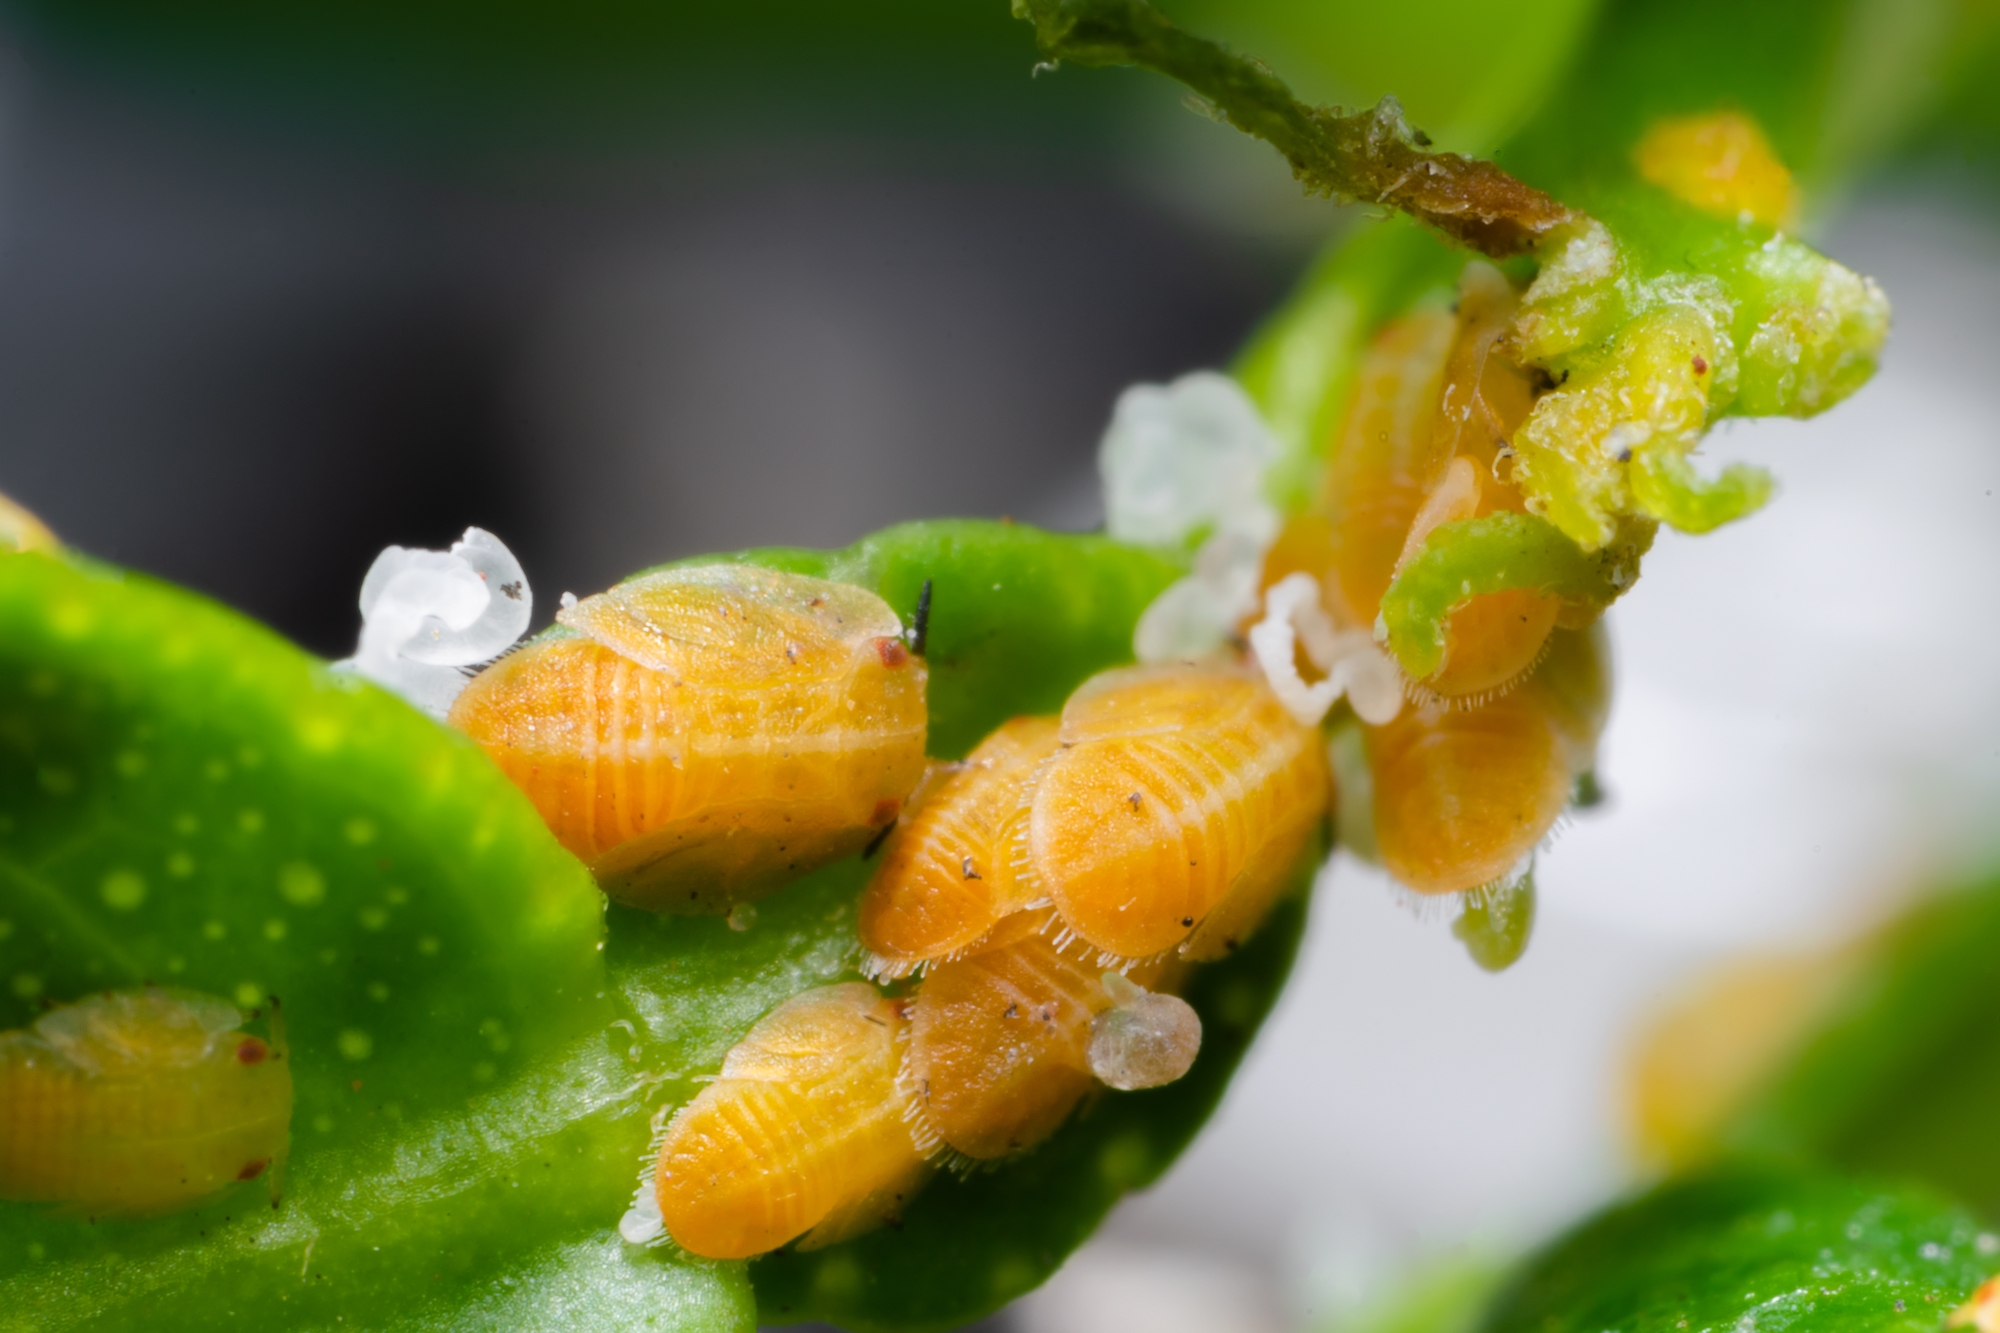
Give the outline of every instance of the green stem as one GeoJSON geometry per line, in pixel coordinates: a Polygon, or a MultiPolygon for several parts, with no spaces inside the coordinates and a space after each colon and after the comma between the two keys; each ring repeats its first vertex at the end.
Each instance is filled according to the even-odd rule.
{"type": "Polygon", "coordinates": [[[1013,0],[1013,13],[1034,25],[1038,47],[1046,59],[1090,66],[1139,65],[1163,73],[1194,90],[1232,125],[1273,145],[1283,154],[1308,192],[1396,208],[1494,259],[1534,251],[1547,234],[1581,216],[1486,161],[1428,150],[1429,138],[1410,129],[1395,98],[1385,98],[1370,110],[1350,114],[1301,102],[1265,65],[1181,30],[1144,0],[1013,0]]]}

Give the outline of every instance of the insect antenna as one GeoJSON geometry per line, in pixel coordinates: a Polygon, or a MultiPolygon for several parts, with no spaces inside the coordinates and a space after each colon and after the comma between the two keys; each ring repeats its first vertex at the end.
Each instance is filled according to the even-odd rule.
{"type": "Polygon", "coordinates": [[[861,854],[862,859],[867,860],[874,856],[897,826],[897,821],[892,820],[873,836],[863,850],[861,854]]]}
{"type": "Polygon", "coordinates": [[[933,581],[927,577],[921,585],[908,637],[910,653],[920,658],[926,655],[928,625],[933,588],[933,581]]]}

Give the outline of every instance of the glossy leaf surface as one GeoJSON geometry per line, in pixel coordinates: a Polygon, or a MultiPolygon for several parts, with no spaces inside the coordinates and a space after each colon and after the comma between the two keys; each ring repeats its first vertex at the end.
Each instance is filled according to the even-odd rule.
{"type": "Polygon", "coordinates": [[[1481,1333],[1667,1333],[1731,1330],[1747,1333],[1898,1333],[1936,1330],[2000,1260],[2000,1239],[1984,1231],[1969,1215],[1925,1194],[1830,1177],[1748,1169],[1683,1180],[1597,1215],[1529,1262],[1501,1292],[1481,1326],[1481,1333]]]}
{"type": "Polygon", "coordinates": [[[604,983],[601,898],[580,865],[557,847],[529,806],[470,745],[369,684],[335,674],[267,631],[178,588],[92,564],[24,554],[0,562],[0,1011],[9,1027],[26,1023],[42,1001],[152,981],[194,988],[252,1008],[283,997],[297,1095],[283,1200],[274,1211],[263,1181],[236,1187],[194,1211],[143,1221],[94,1221],[24,1204],[0,1205],[0,1301],[41,1327],[276,1326],[322,1319],[374,1325],[487,1290],[553,1240],[584,1241],[621,1202],[644,1115],[624,1092],[630,1076],[605,1039],[619,1012],[604,983]]]}

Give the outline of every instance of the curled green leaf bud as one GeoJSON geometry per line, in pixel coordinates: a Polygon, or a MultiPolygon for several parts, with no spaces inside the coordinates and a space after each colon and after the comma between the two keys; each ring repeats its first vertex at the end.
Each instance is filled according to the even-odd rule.
{"type": "Polygon", "coordinates": [[[1611,603],[1636,581],[1640,559],[1650,546],[1655,527],[1648,521],[1627,522],[1599,549],[1587,552],[1548,521],[1531,515],[1506,512],[1441,525],[1427,538],[1420,552],[1401,569],[1382,599],[1377,632],[1410,679],[1421,680],[1436,671],[1446,650],[1446,622],[1452,611],[1479,596],[1527,588],[1559,599],[1585,620],[1611,603]]]}

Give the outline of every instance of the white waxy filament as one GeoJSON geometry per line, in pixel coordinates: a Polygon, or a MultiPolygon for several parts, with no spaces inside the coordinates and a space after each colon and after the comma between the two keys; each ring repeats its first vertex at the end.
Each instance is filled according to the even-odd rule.
{"type": "Polygon", "coordinates": [[[659,1205],[656,1185],[652,1173],[648,1171],[635,1194],[632,1205],[621,1218],[618,1227],[622,1240],[631,1245],[647,1245],[664,1235],[663,1217],[659,1205]]]}
{"type": "Polygon", "coordinates": [[[1235,380],[1214,371],[1186,374],[1169,385],[1135,385],[1122,393],[1100,447],[1099,460],[1105,491],[1107,532],[1121,541],[1193,551],[1193,570],[1159,595],[1144,613],[1135,631],[1134,652],[1142,662],[1160,662],[1198,657],[1221,645],[1241,619],[1256,610],[1258,569],[1281,521],[1264,493],[1265,476],[1281,449],[1250,398],[1235,380]]]}
{"type": "Polygon", "coordinates": [[[1265,616],[1247,632],[1251,648],[1275,694],[1298,722],[1315,727],[1344,694],[1362,722],[1379,726],[1394,719],[1404,702],[1401,681],[1395,665],[1364,630],[1337,631],[1320,603],[1318,582],[1308,573],[1296,572],[1275,583],[1265,594],[1265,616]],[[1325,676],[1309,685],[1298,672],[1295,650],[1303,645],[1308,659],[1325,676]]]}

